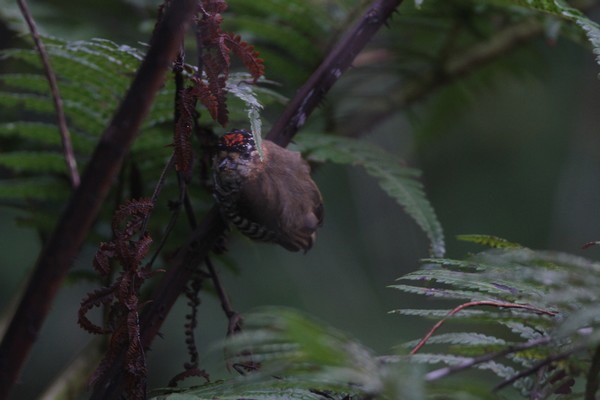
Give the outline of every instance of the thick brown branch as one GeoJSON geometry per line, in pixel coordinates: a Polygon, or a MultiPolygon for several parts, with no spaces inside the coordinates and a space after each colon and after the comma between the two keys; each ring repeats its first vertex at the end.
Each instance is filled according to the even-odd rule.
{"type": "Polygon", "coordinates": [[[58,126],[60,131],[64,155],[71,184],[73,188],[77,188],[80,183],[80,177],[77,168],[77,163],[75,158],[69,130],[67,124],[62,101],[55,73],[51,67],[49,59],[43,43],[40,37],[34,20],[29,11],[27,4],[25,0],[18,0],[18,4],[23,16],[26,21],[37,49],[42,61],[43,66],[50,88],[57,117],[58,126]]]}
{"type": "Polygon", "coordinates": [[[123,160],[134,140],[143,119],[150,109],[154,96],[163,84],[166,71],[178,50],[185,31],[196,5],[195,0],[173,0],[163,19],[156,29],[147,54],[128,92],[98,144],[82,178],[81,184],[73,194],[53,232],[40,255],[25,293],[0,345],[0,399],[6,399],[15,381],[49,311],[55,296],[70,266],[84,241],[119,170],[123,160]]]}

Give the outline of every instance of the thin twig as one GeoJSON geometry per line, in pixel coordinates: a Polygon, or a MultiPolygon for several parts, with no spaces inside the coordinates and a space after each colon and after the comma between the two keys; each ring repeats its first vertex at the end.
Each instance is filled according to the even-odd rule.
{"type": "Polygon", "coordinates": [[[229,336],[241,330],[241,318],[237,312],[233,308],[226,292],[211,261],[209,257],[206,257],[205,263],[208,269],[219,298],[221,302],[221,306],[228,319],[228,328],[227,335],[229,336]]]}
{"type": "MultiPolygon", "coordinates": [[[[151,199],[152,204],[155,206],[166,179],[167,174],[172,167],[174,162],[174,154],[172,154],[162,171],[158,181],[155,186],[151,199]]],[[[147,215],[140,230],[140,234],[144,235],[147,229],[147,225],[149,221],[150,217],[152,213],[150,211],[147,215]]]]}
{"type": "Polygon", "coordinates": [[[51,93],[53,100],[62,141],[63,151],[71,184],[73,188],[77,188],[80,183],[80,177],[77,168],[77,164],[65,115],[62,98],[59,89],[56,76],[50,64],[50,61],[44,45],[40,37],[34,20],[29,11],[26,0],[18,0],[18,5],[29,28],[36,47],[41,58],[46,77],[50,86],[51,93]]]}
{"type": "Polygon", "coordinates": [[[434,381],[454,373],[468,369],[476,365],[484,363],[504,356],[510,354],[547,344],[552,340],[549,336],[544,336],[521,344],[513,345],[499,351],[468,359],[462,363],[457,365],[442,368],[426,373],[425,380],[430,381],[434,381]]]}
{"type": "Polygon", "coordinates": [[[492,390],[497,391],[509,385],[522,378],[527,376],[552,363],[566,358],[577,352],[587,348],[588,347],[584,344],[575,347],[565,352],[549,356],[530,367],[524,370],[505,380],[496,386],[492,390]]]}
{"type": "Polygon", "coordinates": [[[537,313],[552,316],[557,314],[554,312],[523,304],[498,302],[494,301],[473,301],[471,302],[463,303],[452,310],[442,319],[435,324],[430,330],[412,350],[410,354],[414,354],[420,350],[434,333],[435,333],[448,318],[465,309],[470,307],[481,306],[491,306],[499,308],[504,308],[523,309],[536,312],[537,313]]]}
{"type": "MultiPolygon", "coordinates": [[[[179,199],[171,206],[172,212],[171,216],[168,223],[164,230],[161,240],[158,245],[155,249],[151,258],[148,265],[153,265],[162,250],[174,228],[179,216],[183,202],[187,195],[187,190],[185,184],[178,173],[177,175],[180,186],[179,199]]],[[[174,153],[171,158],[171,161],[174,161],[174,153]]],[[[163,172],[167,171],[165,169],[163,172]]]]}

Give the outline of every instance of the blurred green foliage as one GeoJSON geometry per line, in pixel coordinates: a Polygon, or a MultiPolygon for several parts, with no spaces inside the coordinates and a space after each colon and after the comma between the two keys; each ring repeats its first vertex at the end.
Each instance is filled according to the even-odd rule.
{"type": "MultiPolygon", "coordinates": [[[[598,239],[600,162],[597,111],[600,100],[598,66],[584,36],[571,21],[513,6],[516,2],[503,1],[429,0],[418,9],[413,2],[404,2],[390,23],[358,58],[306,126],[306,131],[358,136],[382,147],[422,172],[425,190],[444,229],[449,256],[458,257],[474,248],[473,244],[457,242],[452,238],[461,233],[495,234],[534,248],[551,248],[579,254],[581,244],[598,239]],[[492,47],[495,38],[505,38],[507,47],[472,64],[460,64],[492,47]],[[511,41],[511,29],[518,25],[530,29],[529,34],[511,41]],[[451,67],[467,65],[453,76],[451,67]]],[[[307,255],[290,254],[273,246],[251,243],[234,233],[227,259],[217,261],[220,267],[235,264],[238,271],[221,274],[236,309],[242,313],[261,305],[285,305],[302,309],[359,338],[377,353],[388,352],[391,346],[422,335],[427,323],[402,320],[385,312],[421,301],[384,288],[399,276],[418,268],[418,260],[428,255],[428,240],[416,224],[363,171],[332,165],[315,167],[315,178],[325,196],[326,220],[315,248],[307,255]]],[[[224,18],[226,27],[253,43],[265,59],[267,78],[281,85],[274,89],[283,96],[292,96],[366,1],[232,1],[224,18]]],[[[121,0],[89,2],[48,1],[29,4],[41,32],[68,41],[101,38],[143,50],[154,24],[158,1],[121,0]]],[[[90,284],[77,280],[64,289],[34,351],[14,398],[33,398],[52,379],[58,369],[81,349],[89,337],[75,325],[77,306],[90,284]]],[[[6,309],[34,261],[44,236],[30,229],[32,217],[19,206],[0,209],[0,308],[6,309]]],[[[150,353],[151,386],[164,386],[171,375],[179,371],[186,356],[183,335],[184,302],[170,314],[162,336],[150,353]]],[[[0,46],[4,49],[30,45],[14,1],[0,1],[0,46]]],[[[197,337],[203,352],[225,332],[226,323],[214,298],[204,294],[200,320],[211,323],[200,327],[197,337]]],[[[168,124],[154,123],[163,136],[143,136],[150,144],[139,147],[138,162],[168,157],[168,124]]],[[[108,230],[101,220],[94,238],[75,263],[75,271],[90,271],[94,243],[108,230]]],[[[268,94],[263,115],[266,132],[284,106],[268,94]]],[[[0,152],[26,147],[21,139],[9,138],[7,125],[1,126],[0,152]]],[[[210,354],[201,363],[217,377],[226,375],[220,355],[210,354]]],[[[109,85],[117,101],[134,69],[121,70],[121,85],[109,85]]],[[[108,111],[97,114],[99,130],[116,103],[91,105],[108,111]]],[[[53,198],[53,202],[35,205],[58,216],[62,199],[53,198]]],[[[593,19],[599,14],[595,1],[580,2],[593,19]]],[[[16,112],[5,106],[0,111],[2,122],[13,119],[16,112]]],[[[210,198],[199,193],[198,214],[210,205],[210,198]]],[[[2,59],[0,72],[15,72],[15,63],[2,59]]],[[[31,138],[52,137],[33,127],[31,138]]],[[[13,171],[0,168],[0,178],[12,177],[13,171]]],[[[145,182],[150,189],[158,176],[149,174],[145,182]]],[[[166,209],[168,200],[176,195],[167,191],[162,206],[166,209]]],[[[33,222],[48,229],[52,220],[33,222]]],[[[38,182],[34,188],[57,194],[38,182]]],[[[108,219],[113,208],[107,206],[102,218],[108,219]]],[[[597,249],[589,249],[586,256],[600,255],[597,249]]],[[[6,90],[11,82],[0,82],[0,90],[6,90]]],[[[190,39],[188,62],[194,58],[190,39]]],[[[54,190],[61,177],[48,183],[54,190]]],[[[165,121],[171,111],[166,100],[165,121]]]]}

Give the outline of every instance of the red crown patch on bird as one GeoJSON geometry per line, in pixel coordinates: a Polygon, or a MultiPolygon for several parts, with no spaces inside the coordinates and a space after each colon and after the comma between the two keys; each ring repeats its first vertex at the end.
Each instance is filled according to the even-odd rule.
{"type": "Polygon", "coordinates": [[[251,133],[245,130],[241,130],[235,129],[221,137],[218,146],[221,149],[234,149],[238,151],[253,149],[255,146],[255,142],[253,137],[251,133]]]}

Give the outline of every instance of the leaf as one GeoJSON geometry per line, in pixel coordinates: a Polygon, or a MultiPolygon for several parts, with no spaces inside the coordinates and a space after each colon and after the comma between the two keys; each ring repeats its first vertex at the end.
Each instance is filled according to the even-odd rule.
{"type": "MultiPolygon", "coordinates": [[[[469,332],[457,332],[455,333],[442,334],[433,336],[428,340],[428,344],[467,344],[471,346],[492,345],[505,345],[508,343],[503,339],[479,333],[469,332]]],[[[412,341],[403,344],[403,346],[411,348],[415,346],[420,341],[412,341]]]]}
{"type": "Polygon", "coordinates": [[[229,81],[226,87],[227,92],[240,99],[245,104],[247,111],[247,115],[250,125],[252,134],[261,159],[263,158],[262,141],[262,122],[260,117],[260,113],[263,107],[259,101],[254,91],[254,86],[242,81],[235,82],[229,81]]]}
{"type": "MultiPolygon", "coordinates": [[[[404,345],[416,352],[410,359],[417,362],[444,364],[489,370],[503,380],[509,379],[520,373],[519,369],[538,379],[537,390],[553,392],[557,374],[571,386],[578,385],[581,378],[576,371],[589,370],[590,360],[587,354],[595,350],[600,343],[600,295],[597,289],[600,284],[600,265],[592,260],[564,253],[510,247],[494,249],[469,256],[466,260],[424,259],[425,268],[410,273],[400,278],[403,283],[392,287],[406,292],[454,301],[463,299],[463,303],[452,309],[421,309],[417,308],[397,309],[392,313],[438,319],[437,323],[424,335],[424,340],[410,342],[404,345]],[[437,333],[441,327],[453,320],[453,331],[461,323],[462,331],[447,333],[437,333]],[[433,343],[438,353],[422,353],[421,349],[433,343]],[[507,330],[519,340],[511,344],[505,341],[507,330]],[[544,372],[539,366],[549,365],[557,356],[561,360],[552,364],[556,366],[544,372]],[[494,298],[494,302],[479,302],[478,296],[484,300],[486,296],[494,298]],[[497,330],[498,325],[506,329],[497,330]],[[489,324],[497,326],[490,329],[489,324]]],[[[516,381],[513,385],[527,396],[531,393],[532,387],[525,378],[516,381]]],[[[439,369],[427,375],[427,379],[436,380],[447,374],[448,369],[439,369]]],[[[474,235],[475,241],[487,242],[490,237],[474,235]]],[[[492,243],[506,244],[506,241],[492,237],[492,243]]]]}
{"type": "Polygon", "coordinates": [[[362,166],[368,174],[376,178],[384,191],[398,202],[415,221],[427,235],[431,243],[431,254],[440,258],[445,252],[445,246],[442,228],[432,207],[425,195],[423,186],[416,178],[420,175],[419,171],[405,166],[400,159],[365,141],[329,135],[304,133],[296,139],[302,151],[308,154],[308,158],[314,161],[324,162],[328,161],[336,163],[362,166]]]}
{"type": "Polygon", "coordinates": [[[458,235],[457,239],[462,241],[471,242],[483,245],[492,248],[524,248],[520,244],[508,241],[508,240],[496,236],[486,235],[468,235],[464,234],[462,235],[458,235]]]}
{"type": "Polygon", "coordinates": [[[0,166],[10,169],[16,172],[45,173],[62,173],[66,172],[66,164],[64,159],[61,154],[57,153],[41,152],[37,152],[15,151],[16,152],[0,154],[0,166]]]}
{"type": "MultiPolygon", "coordinates": [[[[5,179],[0,181],[0,199],[7,201],[19,200],[28,204],[34,201],[38,202],[43,201],[54,201],[58,200],[62,202],[69,196],[70,189],[65,181],[48,177],[41,177],[31,178],[12,179],[5,179]]],[[[54,210],[53,216],[56,217],[56,210],[54,210]]]]}
{"type": "Polygon", "coordinates": [[[578,10],[569,6],[564,2],[560,0],[491,0],[492,3],[503,6],[509,6],[516,5],[521,7],[538,11],[544,12],[568,21],[575,24],[587,38],[593,49],[594,54],[596,54],[596,61],[600,65],[600,26],[588,18],[578,10]]]}
{"type": "MultiPolygon", "coordinates": [[[[260,398],[264,395],[274,399],[290,397],[310,398],[322,392],[333,395],[347,393],[361,395],[380,395],[385,398],[422,399],[423,389],[420,369],[406,368],[402,365],[382,364],[372,350],[345,334],[294,310],[274,307],[256,311],[245,318],[244,331],[225,340],[218,346],[218,350],[230,355],[229,363],[244,365],[260,363],[261,368],[243,377],[216,384],[210,384],[197,388],[178,390],[177,394],[195,395],[199,398],[260,398]],[[388,397],[400,392],[405,393],[403,397],[388,397]],[[293,392],[284,392],[293,388],[293,392]]],[[[178,397],[158,397],[172,400],[178,397]]]]}

